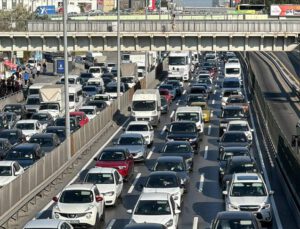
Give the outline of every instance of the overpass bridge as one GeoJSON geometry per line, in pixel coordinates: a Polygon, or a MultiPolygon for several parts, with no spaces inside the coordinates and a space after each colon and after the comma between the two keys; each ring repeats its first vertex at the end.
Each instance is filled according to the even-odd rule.
{"type": "MultiPolygon", "coordinates": [[[[166,50],[170,51],[191,50],[208,51],[212,50],[219,51],[292,51],[298,44],[297,42],[300,31],[300,20],[279,20],[269,19],[267,20],[178,20],[127,20],[121,21],[120,25],[121,47],[122,51],[161,51],[166,50]]],[[[0,37],[0,51],[33,51],[37,50],[50,51],[63,51],[63,25],[62,21],[46,21],[29,21],[25,26],[23,31],[17,31],[1,32],[0,37]]],[[[86,21],[76,21],[68,20],[68,51],[84,51],[88,50],[99,51],[117,51],[117,22],[112,20],[86,21]]]]}

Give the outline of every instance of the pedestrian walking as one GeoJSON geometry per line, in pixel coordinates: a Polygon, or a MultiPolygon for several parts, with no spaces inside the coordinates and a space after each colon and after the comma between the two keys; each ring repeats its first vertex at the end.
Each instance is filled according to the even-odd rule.
{"type": "Polygon", "coordinates": [[[38,63],[37,68],[37,77],[39,77],[41,70],[41,65],[42,64],[38,63]]]}
{"type": "Polygon", "coordinates": [[[37,73],[37,68],[38,67],[34,66],[31,71],[32,77],[34,80],[37,73]]]}
{"type": "Polygon", "coordinates": [[[23,74],[25,86],[26,84],[26,87],[29,79],[29,74],[28,70],[25,70],[24,74],[23,74]]]}
{"type": "Polygon", "coordinates": [[[45,74],[47,70],[46,68],[47,68],[46,62],[44,62],[43,65],[43,73],[45,74]]]}

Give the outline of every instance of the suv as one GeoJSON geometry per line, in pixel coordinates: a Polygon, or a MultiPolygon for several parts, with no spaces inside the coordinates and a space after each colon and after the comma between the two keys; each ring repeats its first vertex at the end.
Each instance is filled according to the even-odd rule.
{"type": "Polygon", "coordinates": [[[256,173],[238,173],[233,175],[231,182],[229,182],[226,189],[223,193],[225,196],[225,203],[226,211],[246,211],[254,213],[259,221],[262,221],[268,223],[272,223],[272,211],[269,196],[275,193],[268,190],[265,184],[261,175],[256,173]]]}
{"type": "Polygon", "coordinates": [[[56,203],[52,211],[52,218],[66,221],[74,225],[77,225],[90,227],[92,226],[96,228],[100,227],[100,220],[104,221],[105,217],[104,210],[104,200],[97,187],[93,184],[71,184],[64,189],[61,193],[59,197],[54,197],[53,200],[56,203]]]}

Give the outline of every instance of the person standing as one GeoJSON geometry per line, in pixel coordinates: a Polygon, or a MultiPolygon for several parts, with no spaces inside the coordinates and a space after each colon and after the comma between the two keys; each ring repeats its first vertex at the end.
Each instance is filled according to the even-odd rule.
{"type": "Polygon", "coordinates": [[[32,77],[34,80],[37,73],[37,68],[38,67],[34,66],[31,71],[32,77]]]}
{"type": "Polygon", "coordinates": [[[43,65],[43,73],[45,74],[47,70],[46,68],[47,68],[46,62],[44,62],[43,65]]]}
{"type": "Polygon", "coordinates": [[[42,64],[38,63],[37,68],[37,77],[39,77],[41,69],[41,65],[42,64]]]}
{"type": "Polygon", "coordinates": [[[26,69],[23,75],[24,79],[24,80],[25,85],[26,87],[29,79],[29,74],[28,69],[26,69]]]}

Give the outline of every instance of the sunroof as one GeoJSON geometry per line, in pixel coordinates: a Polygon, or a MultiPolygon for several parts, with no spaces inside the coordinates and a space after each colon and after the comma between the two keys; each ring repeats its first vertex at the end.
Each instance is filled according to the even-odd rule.
{"type": "Polygon", "coordinates": [[[241,181],[242,180],[258,180],[258,176],[254,176],[248,175],[246,176],[239,176],[238,175],[237,180],[241,181]]]}

